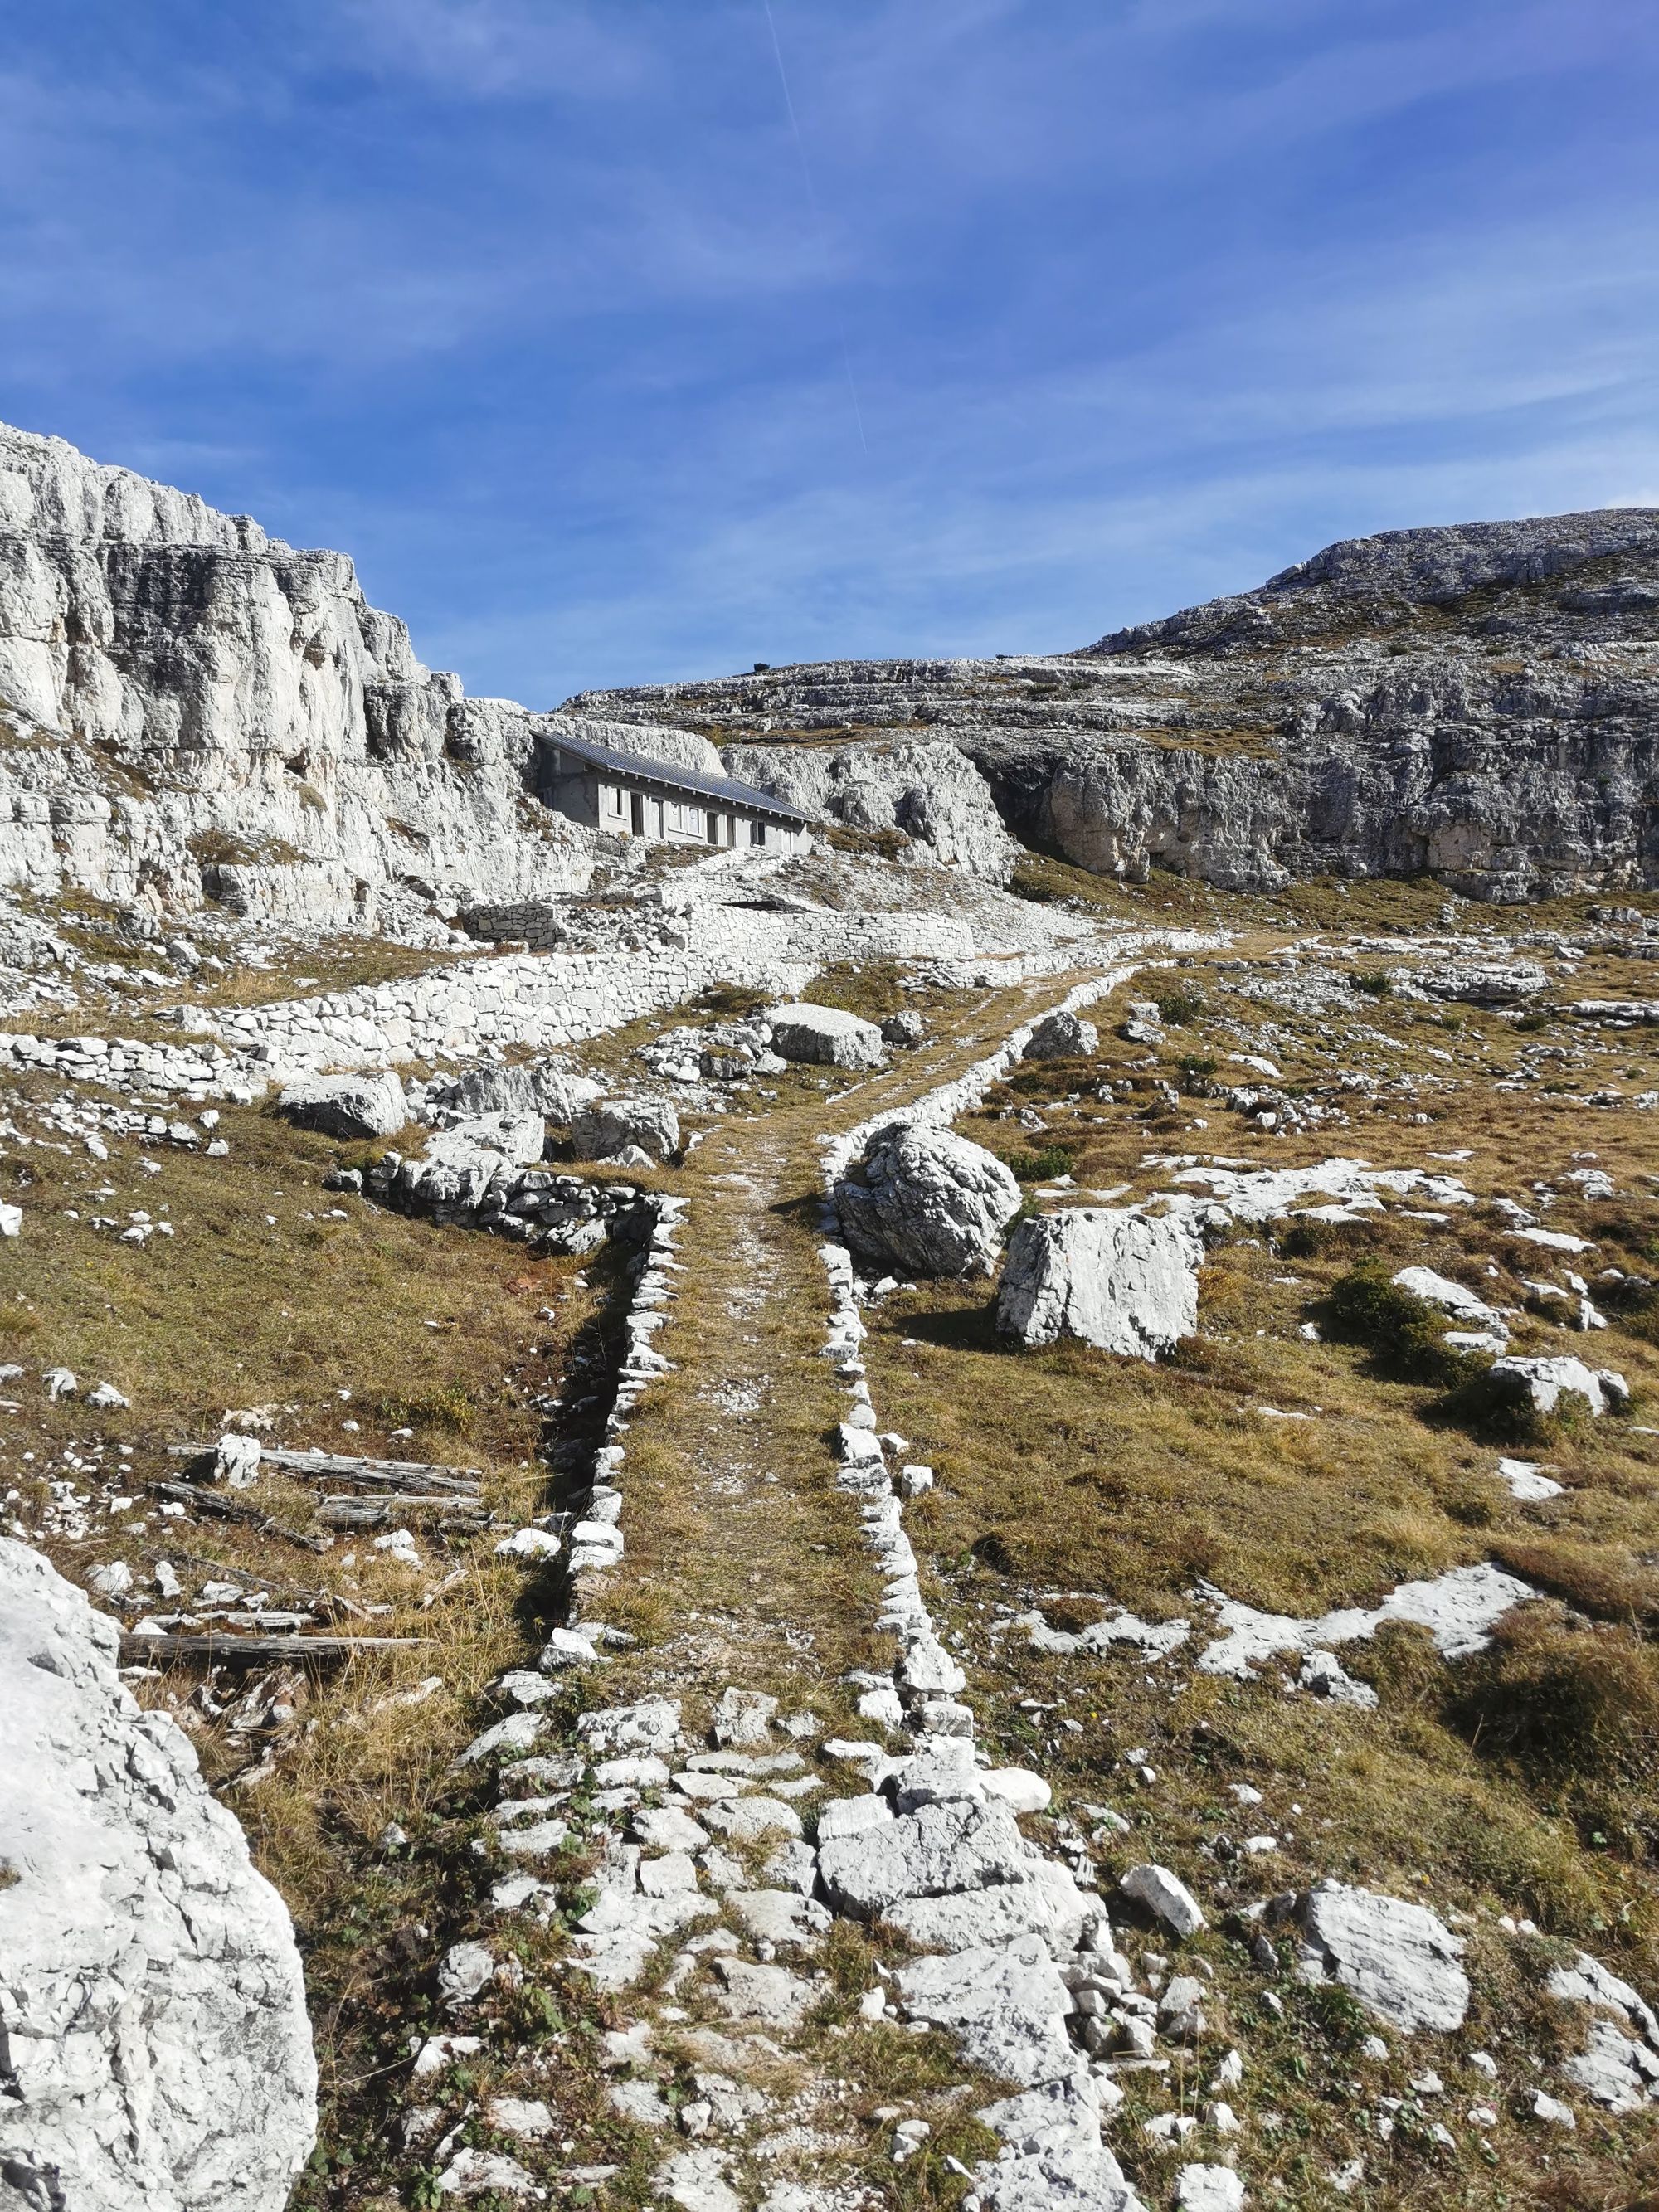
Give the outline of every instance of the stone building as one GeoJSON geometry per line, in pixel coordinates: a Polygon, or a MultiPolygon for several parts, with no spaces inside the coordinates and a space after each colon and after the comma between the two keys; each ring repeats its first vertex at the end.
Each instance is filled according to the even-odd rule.
{"type": "Polygon", "coordinates": [[[650,755],[614,748],[561,730],[538,740],[538,796],[555,811],[605,834],[718,849],[738,847],[787,854],[802,851],[808,841],[812,817],[752,785],[650,755]]]}

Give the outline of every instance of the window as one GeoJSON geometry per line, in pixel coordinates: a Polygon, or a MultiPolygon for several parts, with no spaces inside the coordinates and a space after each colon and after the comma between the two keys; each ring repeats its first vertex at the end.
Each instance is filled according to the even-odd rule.
{"type": "Polygon", "coordinates": [[[707,842],[711,845],[718,845],[720,842],[720,818],[717,813],[711,811],[707,815],[707,842]]]}
{"type": "Polygon", "coordinates": [[[641,793],[636,792],[630,794],[630,825],[632,833],[635,836],[643,836],[645,830],[645,799],[641,793]]]}
{"type": "Polygon", "coordinates": [[[759,819],[751,819],[750,825],[750,842],[752,847],[763,847],[766,841],[766,824],[759,819]]]}

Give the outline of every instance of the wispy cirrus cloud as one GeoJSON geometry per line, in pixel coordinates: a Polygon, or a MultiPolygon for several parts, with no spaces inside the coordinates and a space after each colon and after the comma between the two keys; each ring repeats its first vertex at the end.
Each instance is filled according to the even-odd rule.
{"type": "Polygon", "coordinates": [[[808,207],[759,0],[286,0],[232,14],[198,0],[155,12],[93,0],[76,10],[15,13],[0,78],[0,412],[184,482],[304,543],[342,543],[432,658],[455,661],[471,688],[549,701],[582,684],[852,650],[968,650],[1082,642],[1115,623],[1255,579],[1335,535],[1419,520],[1637,497],[1654,479],[1651,98],[1659,73],[1659,20],[1629,0],[1468,0],[1452,11],[1419,0],[771,0],[823,220],[808,207]],[[840,343],[844,328],[864,423],[854,422],[840,343]]]}

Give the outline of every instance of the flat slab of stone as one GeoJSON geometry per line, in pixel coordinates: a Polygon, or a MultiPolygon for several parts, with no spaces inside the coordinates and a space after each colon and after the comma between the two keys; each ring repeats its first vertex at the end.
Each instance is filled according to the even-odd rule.
{"type": "Polygon", "coordinates": [[[884,1914],[902,1899],[944,1896],[1019,1881],[1029,1875],[1033,1856],[1010,1811],[1000,1805],[957,1800],[929,1805],[889,1824],[820,1844],[819,1875],[831,1900],[841,1909],[868,1919],[884,1914]]]}
{"type": "Polygon", "coordinates": [[[1447,2032],[1460,2026],[1467,2014],[1471,1987],[1460,1961],[1465,1945],[1425,1906],[1327,1880],[1319,1883],[1303,1899],[1300,1909],[1304,1939],[1297,1966],[1298,1977],[1308,1983],[1337,1980],[1371,2012],[1399,2030],[1447,2032]]]}
{"type": "Polygon", "coordinates": [[[772,2025],[787,2027],[799,2025],[818,1995],[812,1985],[782,1967],[717,1955],[714,1968],[724,1987],[716,1993],[716,2002],[729,2017],[757,2019],[772,2025]]]}
{"type": "Polygon", "coordinates": [[[991,2074],[1026,2087],[1052,2081],[1072,2071],[1077,2058],[1066,2036],[1065,2021],[1072,2000],[1057,1968],[1039,1936],[1022,1936],[1008,1945],[911,1961],[899,1969],[893,1980],[907,2016],[945,2028],[956,2036],[968,2060],[991,2074]]]}

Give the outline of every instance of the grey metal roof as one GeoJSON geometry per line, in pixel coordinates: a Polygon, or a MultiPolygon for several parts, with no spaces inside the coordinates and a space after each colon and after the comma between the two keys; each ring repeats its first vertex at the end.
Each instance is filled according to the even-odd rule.
{"type": "Polygon", "coordinates": [[[548,732],[539,735],[538,743],[573,756],[588,764],[647,784],[721,800],[726,804],[792,823],[810,826],[816,818],[757,787],[732,778],[708,774],[652,756],[637,754],[564,733],[548,732]]]}

